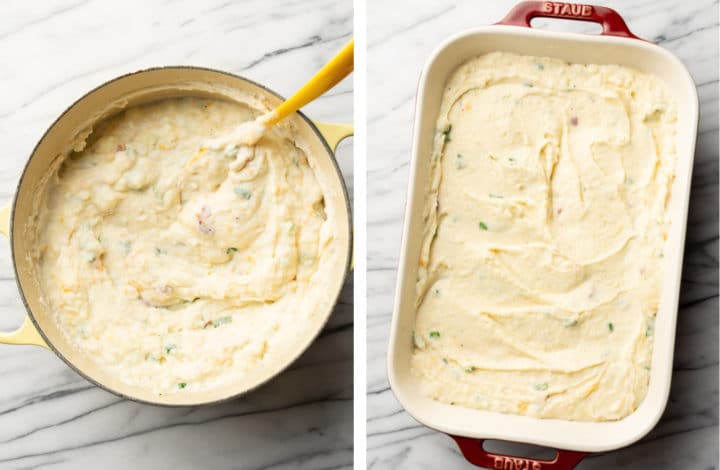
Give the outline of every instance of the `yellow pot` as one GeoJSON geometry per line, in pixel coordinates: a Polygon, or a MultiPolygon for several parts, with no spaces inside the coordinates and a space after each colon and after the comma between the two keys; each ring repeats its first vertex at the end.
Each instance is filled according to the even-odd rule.
{"type": "MultiPolygon", "coordinates": [[[[215,70],[192,67],[164,67],[145,70],[118,77],[92,90],[69,107],[49,128],[35,147],[23,171],[12,203],[0,209],[0,232],[10,237],[12,257],[19,292],[27,311],[27,317],[20,328],[13,332],[0,334],[0,343],[38,345],[52,350],[73,369],[93,383],[117,395],[141,402],[171,406],[196,405],[214,403],[234,398],[267,382],[296,360],[320,332],[332,312],[332,307],[316,317],[305,340],[281,367],[271,370],[250,385],[228,385],[219,389],[158,396],[145,388],[127,385],[100,367],[70,343],[58,327],[51,313],[41,301],[33,263],[28,255],[34,237],[27,236],[38,221],[33,200],[52,168],[56,168],[56,161],[78,136],[93,124],[125,108],[165,98],[187,96],[232,100],[250,93],[261,97],[274,107],[285,99],[263,86],[238,76],[215,70]]],[[[333,185],[325,196],[325,202],[337,214],[340,240],[345,249],[341,257],[345,261],[335,267],[334,284],[326,286],[336,303],[351,264],[352,240],[351,208],[345,184],[334,155],[338,142],[352,134],[352,125],[314,123],[301,113],[290,116],[300,136],[309,146],[308,158],[314,158],[314,170],[330,176],[333,185]]]]}

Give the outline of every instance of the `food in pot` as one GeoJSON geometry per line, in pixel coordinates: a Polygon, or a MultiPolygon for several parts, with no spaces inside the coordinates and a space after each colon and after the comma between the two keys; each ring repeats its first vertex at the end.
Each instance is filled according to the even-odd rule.
{"type": "Polygon", "coordinates": [[[159,395],[207,390],[226,385],[252,384],[280,370],[300,352],[317,326],[316,318],[323,317],[334,301],[326,287],[334,282],[331,267],[344,262],[344,247],[338,246],[336,217],[324,204],[324,176],[315,172],[313,158],[289,121],[263,130],[255,145],[229,145],[226,138],[240,125],[267,111],[258,101],[232,102],[194,98],[175,98],[131,108],[95,128],[90,137],[68,156],[46,186],[41,200],[34,260],[44,301],[52,311],[59,327],[76,348],[127,385],[150,388],[159,395]]]}
{"type": "Polygon", "coordinates": [[[425,225],[417,285],[417,310],[412,367],[429,397],[453,405],[537,417],[589,421],[618,420],[632,413],[645,397],[650,377],[654,321],[659,304],[665,242],[669,225],[668,205],[675,167],[676,108],[662,80],[622,66],[569,64],[561,60],[497,52],[475,58],[458,67],[447,83],[438,120],[432,155],[432,167],[424,214],[425,225]]]}

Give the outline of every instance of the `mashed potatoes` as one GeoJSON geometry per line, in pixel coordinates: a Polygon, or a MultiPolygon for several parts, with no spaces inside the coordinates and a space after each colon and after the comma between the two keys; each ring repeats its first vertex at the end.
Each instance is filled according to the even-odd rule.
{"type": "Polygon", "coordinates": [[[247,104],[182,97],[131,108],[95,129],[84,149],[70,154],[46,187],[39,218],[35,258],[43,299],[55,316],[58,325],[77,348],[127,384],[150,388],[159,394],[211,389],[227,384],[251,383],[285,366],[308,339],[308,332],[318,326],[313,318],[324,315],[334,302],[326,289],[331,283],[329,266],[343,262],[336,237],[337,226],[332,214],[325,209],[323,192],[311,164],[291,126],[284,123],[265,130],[255,146],[211,145],[263,111],[247,104]]]}
{"type": "Polygon", "coordinates": [[[658,307],[666,233],[670,222],[667,207],[676,158],[675,143],[676,109],[663,83],[657,78],[621,66],[568,64],[555,59],[493,53],[470,60],[455,71],[446,86],[435,135],[431,181],[425,207],[425,228],[417,291],[417,313],[413,367],[430,397],[450,404],[537,417],[595,421],[622,419],[638,407],[647,391],[651,361],[654,319],[658,307]]]}

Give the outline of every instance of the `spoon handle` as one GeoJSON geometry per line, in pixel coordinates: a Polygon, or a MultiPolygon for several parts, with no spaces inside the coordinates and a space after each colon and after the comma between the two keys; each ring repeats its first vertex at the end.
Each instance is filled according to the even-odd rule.
{"type": "Polygon", "coordinates": [[[266,122],[267,125],[273,125],[323,94],[334,86],[353,71],[354,61],[354,41],[352,38],[337,54],[304,85],[292,96],[275,109],[266,122]]]}

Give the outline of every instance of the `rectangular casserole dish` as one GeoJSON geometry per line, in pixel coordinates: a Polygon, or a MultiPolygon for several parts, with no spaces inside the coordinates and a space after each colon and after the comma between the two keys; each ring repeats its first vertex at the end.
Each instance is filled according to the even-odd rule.
{"type": "Polygon", "coordinates": [[[427,62],[420,78],[416,104],[410,176],[388,356],[388,375],[392,390],[405,409],[422,424],[453,436],[470,462],[494,468],[573,468],[587,452],[603,452],[627,446],[640,439],[656,425],[667,403],[671,379],[676,322],[688,204],[698,117],[698,99],[694,82],[681,62],[668,51],[634,36],[617,13],[609,8],[554,2],[524,2],[519,4],[498,24],[465,31],[452,37],[438,47],[427,62]],[[422,393],[418,380],[410,371],[410,361],[413,349],[412,336],[415,321],[416,303],[415,287],[423,227],[422,213],[425,193],[428,187],[432,142],[445,83],[455,68],[470,58],[494,51],[559,58],[572,63],[615,64],[630,67],[661,78],[675,98],[678,112],[676,147],[678,156],[669,209],[671,225],[668,235],[659,309],[657,314],[650,381],[647,395],[637,410],[624,419],[610,422],[577,422],[504,414],[448,405],[433,400],[422,393]],[[482,439],[495,439],[539,445],[560,449],[554,461],[540,461],[486,453],[482,448],[482,439]],[[603,32],[599,36],[530,29],[530,19],[541,16],[592,21],[602,24],[603,32]]]}

